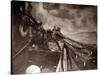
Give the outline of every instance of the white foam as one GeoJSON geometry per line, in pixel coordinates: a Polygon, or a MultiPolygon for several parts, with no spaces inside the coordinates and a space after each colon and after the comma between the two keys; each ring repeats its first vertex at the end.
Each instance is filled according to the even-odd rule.
{"type": "Polygon", "coordinates": [[[40,73],[41,72],[39,67],[36,65],[30,65],[25,71],[26,75],[27,74],[40,73]]]}

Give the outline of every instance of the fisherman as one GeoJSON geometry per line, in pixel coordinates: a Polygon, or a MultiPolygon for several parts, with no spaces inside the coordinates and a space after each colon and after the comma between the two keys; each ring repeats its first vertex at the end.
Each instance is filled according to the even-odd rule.
{"type": "Polygon", "coordinates": [[[53,34],[52,32],[52,38],[53,38],[57,37],[55,36],[57,27],[55,25],[54,28],[52,30],[53,34]]]}
{"type": "Polygon", "coordinates": [[[53,33],[52,37],[55,39],[60,39],[64,38],[63,34],[61,32],[61,28],[59,27],[54,26],[53,31],[52,29],[53,33]]]}
{"type": "Polygon", "coordinates": [[[27,9],[27,11],[28,15],[32,16],[31,11],[32,11],[32,7],[31,2],[28,2],[28,5],[26,9],[27,9]]]}

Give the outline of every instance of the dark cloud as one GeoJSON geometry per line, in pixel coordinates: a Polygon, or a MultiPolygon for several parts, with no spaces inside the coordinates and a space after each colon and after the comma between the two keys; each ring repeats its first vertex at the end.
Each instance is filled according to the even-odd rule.
{"type": "Polygon", "coordinates": [[[86,33],[88,32],[94,32],[96,34],[97,28],[97,8],[96,6],[80,5],[63,4],[42,3],[33,3],[32,5],[34,9],[31,10],[33,10],[32,13],[34,17],[38,20],[41,20],[42,21],[44,26],[42,26],[46,29],[51,29],[55,26],[61,27],[61,32],[67,37],[69,37],[75,40],[82,42],[86,39],[87,41],[84,43],[90,43],[90,40],[87,39],[90,39],[95,41],[97,40],[93,38],[91,38],[92,35],[92,37],[94,36],[96,38],[96,35],[94,35],[90,34],[92,33],[86,33]],[[79,34],[76,33],[81,33],[81,32],[83,33],[84,31],[84,34],[81,34],[81,36],[79,36],[79,34]],[[85,31],[87,36],[88,34],[90,37],[86,37],[85,36],[85,31]],[[82,41],[80,40],[81,38],[82,40],[82,41]],[[81,37],[82,36],[82,39],[81,37]]]}

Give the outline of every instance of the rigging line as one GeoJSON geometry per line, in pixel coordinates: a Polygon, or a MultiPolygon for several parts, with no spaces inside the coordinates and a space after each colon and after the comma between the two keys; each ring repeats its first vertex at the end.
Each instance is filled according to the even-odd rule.
{"type": "Polygon", "coordinates": [[[68,53],[68,59],[66,60],[68,63],[68,67],[67,71],[72,69],[72,63],[70,55],[68,53]]]}
{"type": "Polygon", "coordinates": [[[79,52],[75,49],[70,47],[70,48],[74,54],[78,56],[79,58],[83,58],[80,60],[85,61],[90,58],[89,57],[88,55],[86,59],[83,55],[82,57],[82,54],[84,55],[84,53],[82,53],[79,52]]]}
{"type": "Polygon", "coordinates": [[[68,69],[67,64],[68,66],[67,55],[67,50],[64,46],[63,53],[63,63],[64,71],[67,71],[68,69]]]}
{"type": "Polygon", "coordinates": [[[73,50],[73,48],[72,45],[69,44],[68,42],[64,41],[66,44],[65,45],[67,44],[67,45],[69,45],[71,48],[70,47],[71,50],[75,55],[79,56],[79,58],[83,58],[83,59],[81,59],[83,61],[85,60],[84,57],[81,57],[79,55],[77,55],[77,53],[75,51],[78,51],[75,49],[73,50]],[[75,50],[75,51],[74,50],[75,50]]]}
{"type": "Polygon", "coordinates": [[[74,57],[72,52],[71,51],[70,49],[70,57],[73,61],[75,64],[76,67],[77,65],[78,69],[82,69],[81,68],[78,64],[78,63],[74,57]]]}
{"type": "Polygon", "coordinates": [[[57,65],[56,72],[59,72],[61,67],[61,60],[62,56],[61,58],[61,52],[60,55],[59,60],[57,65]]]}
{"type": "Polygon", "coordinates": [[[64,59],[64,45],[66,44],[64,44],[62,49],[61,58],[61,67],[64,73],[64,63],[63,65],[64,59]]]}
{"type": "Polygon", "coordinates": [[[20,50],[12,57],[14,58],[19,54],[30,44],[31,40],[29,40],[27,44],[20,50]]]}
{"type": "Polygon", "coordinates": [[[64,47],[66,48],[66,51],[67,51],[67,60],[66,60],[68,64],[69,67],[68,67],[68,70],[72,69],[72,62],[71,62],[70,52],[69,52],[69,48],[64,47]],[[70,68],[69,68],[70,67],[70,68]]]}
{"type": "Polygon", "coordinates": [[[86,54],[86,52],[84,52],[84,51],[80,49],[76,49],[74,46],[69,43],[65,41],[64,41],[68,46],[68,47],[77,52],[80,53],[86,54]]]}
{"type": "Polygon", "coordinates": [[[71,48],[70,53],[72,58],[77,66],[80,70],[83,70],[83,63],[81,59],[83,58],[75,58],[75,55],[73,54],[75,54],[71,48]],[[82,65],[81,66],[81,64],[82,64],[82,65]]]}

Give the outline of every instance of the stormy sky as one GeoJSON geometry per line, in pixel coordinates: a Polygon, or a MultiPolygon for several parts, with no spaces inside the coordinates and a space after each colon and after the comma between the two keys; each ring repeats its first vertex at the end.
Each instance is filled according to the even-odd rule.
{"type": "Polygon", "coordinates": [[[34,2],[30,4],[32,4],[32,10],[31,12],[34,17],[38,20],[42,21],[43,22],[43,26],[45,30],[49,29],[53,29],[54,26],[60,27],[61,29],[61,33],[62,31],[63,35],[77,41],[84,43],[92,44],[96,44],[97,28],[97,8],[96,6],[80,5],[65,4],[45,3],[39,3],[35,2],[34,4],[34,2]]]}

